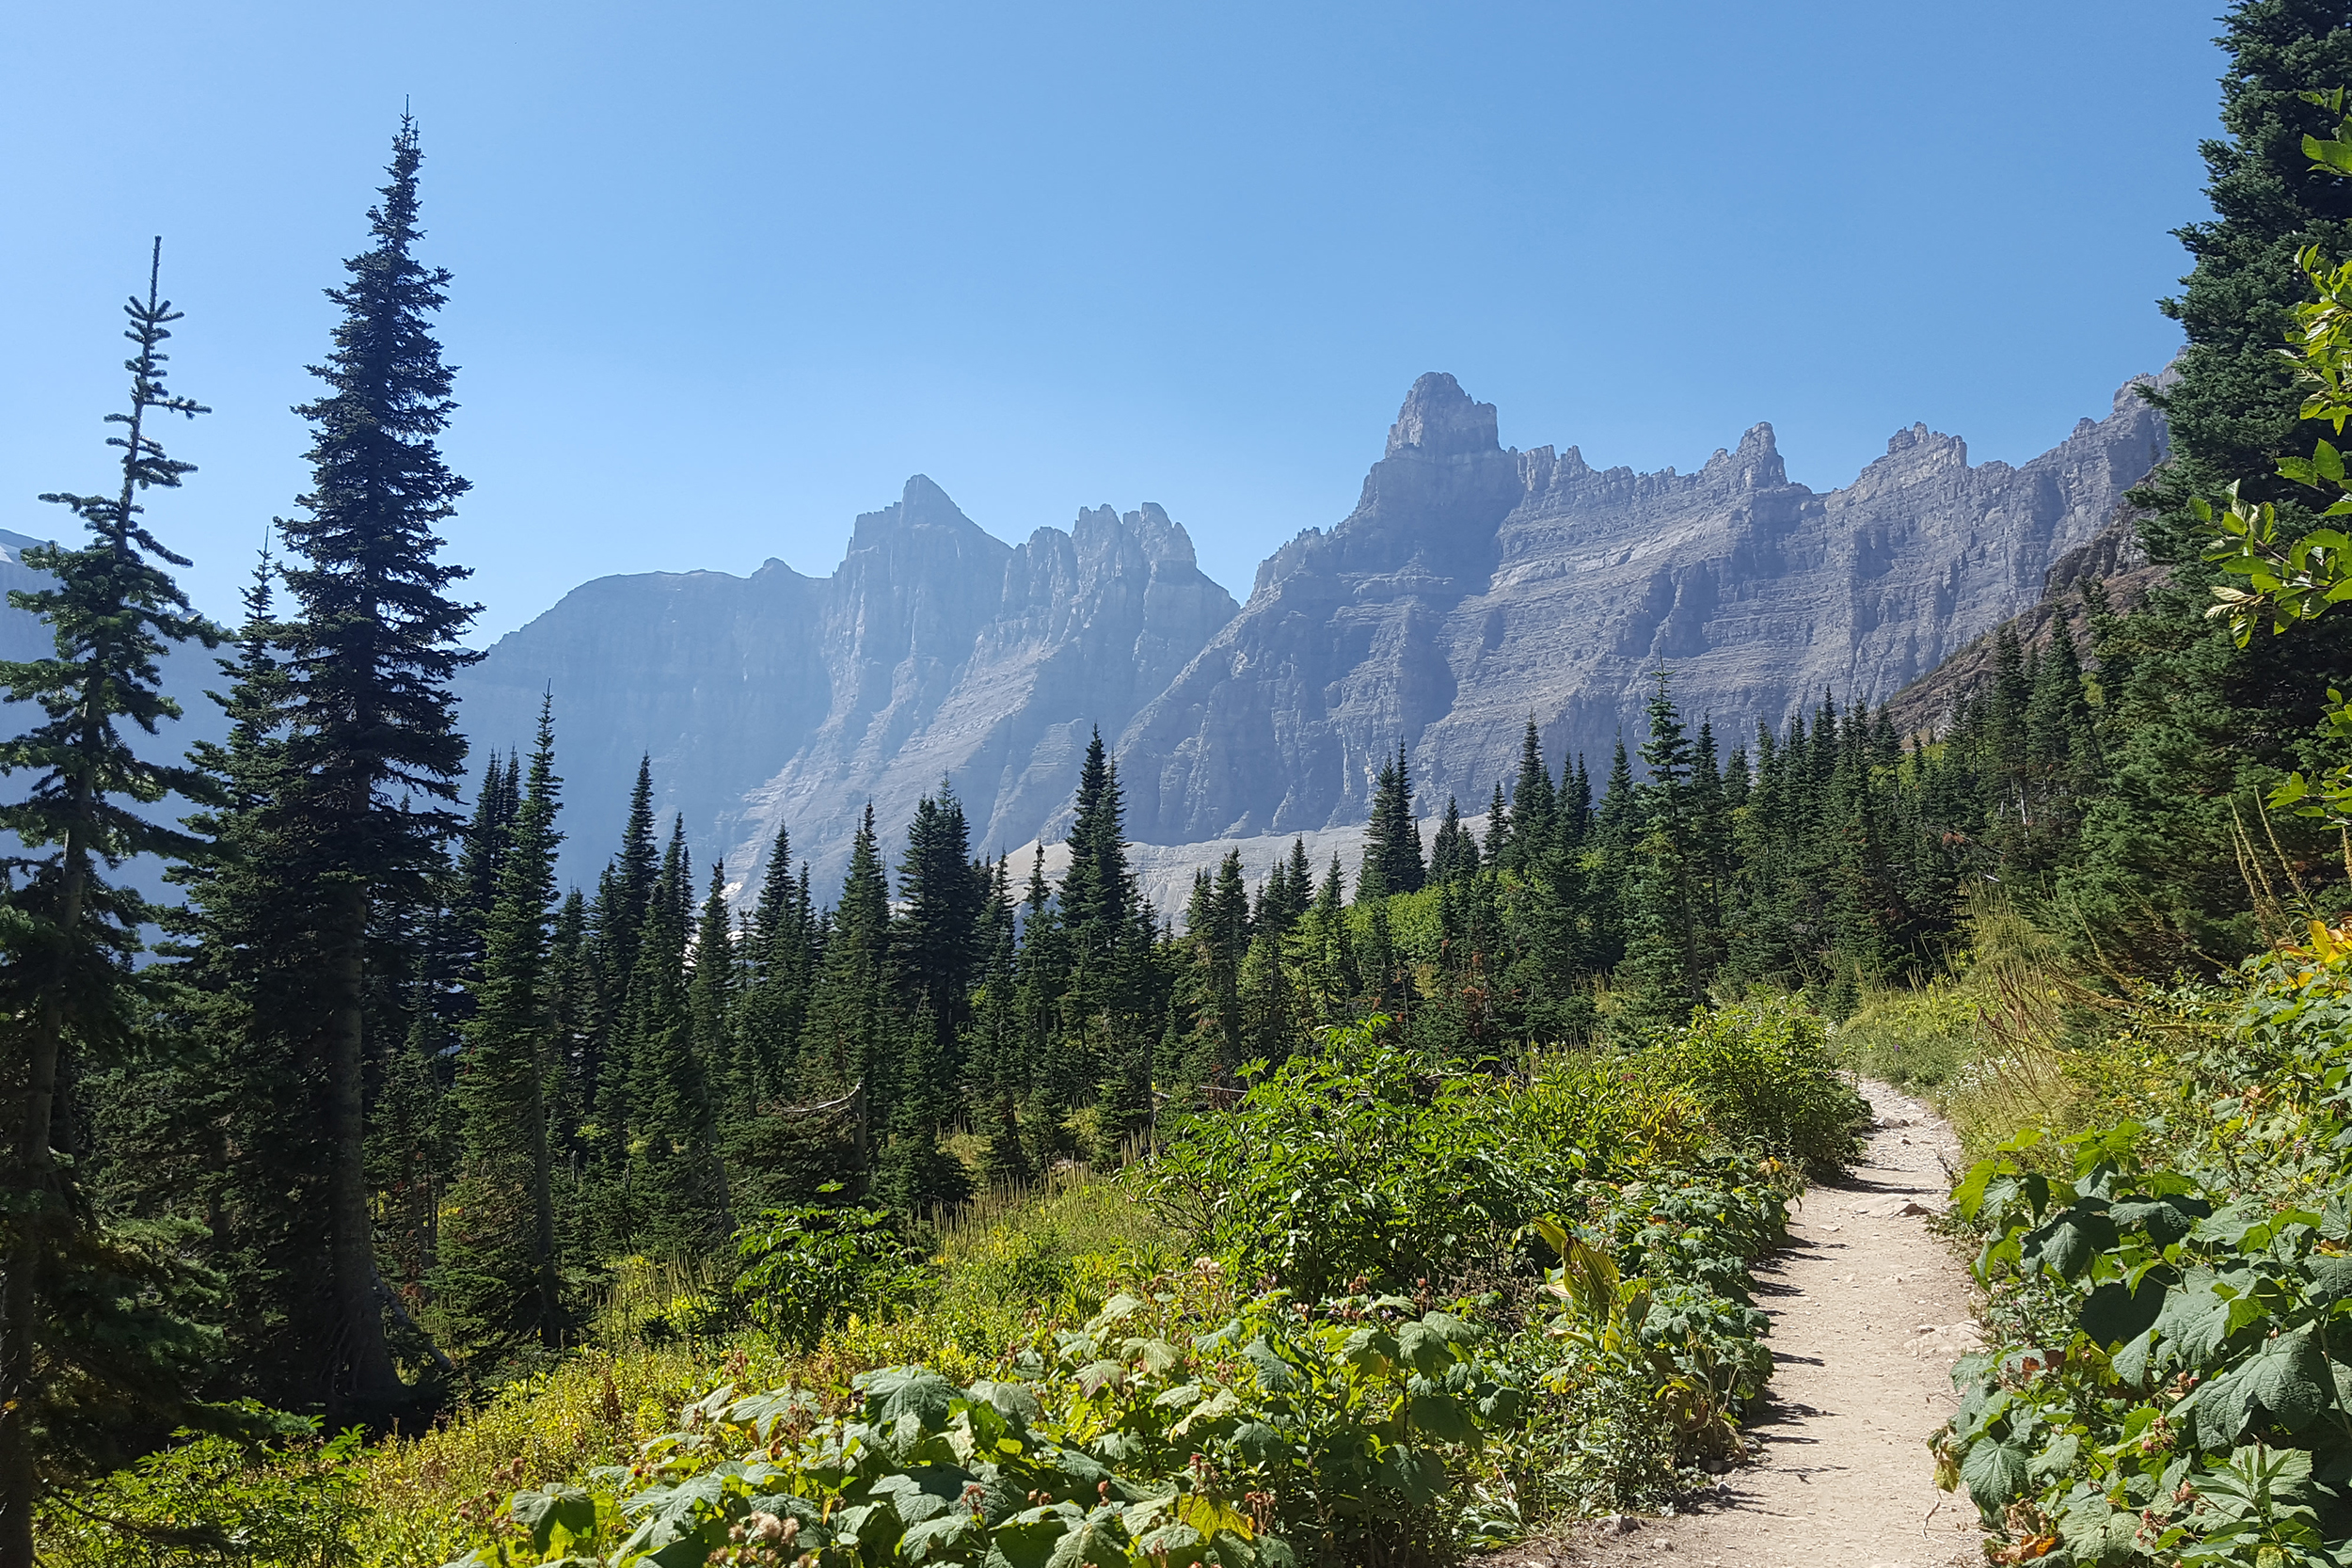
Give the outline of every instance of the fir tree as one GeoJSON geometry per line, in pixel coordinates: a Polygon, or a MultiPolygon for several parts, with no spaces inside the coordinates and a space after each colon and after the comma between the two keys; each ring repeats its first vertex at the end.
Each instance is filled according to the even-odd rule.
{"type": "Polygon", "coordinates": [[[1066,1030],[1076,1031],[1101,1012],[1120,1009],[1132,1004],[1120,982],[1126,975],[1125,949],[1134,928],[1136,897],[1124,847],[1121,789],[1098,730],[1093,734],[1082,768],[1070,839],[1072,861],[1059,890],[1059,910],[1072,966],[1066,1030]]]}
{"type": "MultiPolygon", "coordinates": [[[[2328,688],[2352,688],[2352,621],[2331,618],[2296,630],[2288,644],[2262,626],[2240,650],[2223,624],[2206,619],[2217,573],[2201,558],[2206,528],[2193,514],[2197,498],[2221,507],[2233,483],[2247,500],[2278,502],[2280,534],[2293,538],[2314,525],[2296,485],[2276,476],[2279,458],[2310,456],[2323,429],[2299,420],[2303,392],[2280,349],[2307,286],[2296,255],[2310,245],[2334,259],[2352,252],[2352,182],[2312,164],[2302,138],[2332,136],[2338,115],[2306,97],[2352,84],[2352,5],[2343,0],[2239,0],[2223,18],[2222,136],[2201,144],[2213,218],[2175,230],[2194,261],[2180,294],[2161,303],[2186,337],[2170,387],[2153,398],[2168,417],[2168,461],[2131,499],[2143,510],[2142,539],[2169,579],[2099,643],[2106,782],[2087,809],[2080,847],[2052,891],[2068,913],[2064,925],[2102,957],[2160,973],[2175,967],[2211,968],[2256,942],[2235,847],[2239,825],[2260,819],[2265,791],[2291,769],[2318,770],[2344,759],[2321,728],[2328,688]]],[[[2318,878],[2342,856],[2316,825],[2282,813],[2265,827],[2318,878]]]]}
{"type": "Polygon", "coordinates": [[[287,784],[275,805],[295,856],[279,870],[322,889],[317,1008],[325,1020],[330,1249],[325,1259],[338,1318],[324,1378],[330,1406],[378,1409],[401,1396],[377,1303],[364,1152],[368,933],[383,904],[413,906],[427,898],[444,841],[463,825],[442,803],[456,800],[466,744],[454,729],[450,676],[478,657],[456,643],[474,612],[446,595],[466,570],[439,562],[437,530],[469,486],[444,464],[435,441],[455,405],[430,320],[444,301],[449,273],[416,261],[420,150],[413,122],[403,119],[380,203],[369,213],[373,245],[345,264],[350,280],[328,294],[342,313],[326,363],[313,370],[328,389],[298,411],[312,423],[312,488],[278,529],[296,562],[282,574],[298,613],[279,629],[286,660],[287,784]]]}
{"type": "Polygon", "coordinates": [[[1621,735],[1614,744],[1611,771],[1595,815],[1594,831],[1604,849],[1628,850],[1643,830],[1643,813],[1636,792],[1629,755],[1621,735]]]}
{"type": "Polygon", "coordinates": [[[706,1067],[696,1049],[688,992],[687,962],[691,927],[691,864],[678,820],[657,876],[630,983],[626,1039],[629,1061],[625,1183],[616,1211],[621,1223],[614,1239],[655,1257],[689,1257],[715,1244],[731,1227],[706,1067]]]}
{"type": "Polygon", "coordinates": [[[945,779],[937,791],[919,800],[899,869],[898,891],[903,909],[893,930],[894,958],[902,995],[931,1017],[931,1037],[925,1043],[926,1071],[949,1084],[961,1078],[957,1044],[968,1019],[969,990],[980,958],[980,926],[990,885],[970,859],[968,825],[961,803],[945,779]]]}
{"type": "Polygon", "coordinates": [[[889,891],[877,843],[872,808],[868,804],[853,839],[850,866],[822,958],[797,1076],[803,1095],[826,1099],[855,1092],[859,1102],[858,1159],[864,1162],[877,1126],[887,1129],[891,1088],[881,1082],[887,1058],[886,997],[889,953],[889,891]]]}
{"type": "Polygon", "coordinates": [[[1513,842],[1511,865],[1516,869],[1534,863],[1557,835],[1557,802],[1554,789],[1544,760],[1539,731],[1531,714],[1525,729],[1518,769],[1511,799],[1509,836],[1513,842]]]}
{"type": "Polygon", "coordinates": [[[1709,973],[1706,958],[1709,941],[1697,847],[1692,787],[1696,767],[1692,747],[1671,697],[1668,673],[1661,670],[1648,705],[1649,734],[1641,752],[1650,777],[1643,791],[1646,830],[1636,847],[1637,876],[1631,901],[1624,976],[1629,988],[1628,1016],[1641,1024],[1682,1023],[1703,1000],[1709,973]]]}
{"type": "Polygon", "coordinates": [[[1444,816],[1432,846],[1429,874],[1431,880],[1442,883],[1475,876],[1479,868],[1480,855],[1475,837],[1464,828],[1456,800],[1449,794],[1444,816]]]}
{"type": "Polygon", "coordinates": [[[1409,762],[1401,741],[1393,759],[1385,762],[1375,781],[1358,889],[1358,898],[1377,898],[1420,891],[1426,876],[1419,828],[1413,814],[1409,762]]]}
{"type": "MultiPolygon", "coordinates": [[[[131,384],[128,412],[106,416],[124,432],[107,442],[121,451],[119,489],[104,495],[45,494],[41,499],[68,507],[89,531],[83,547],[38,546],[25,551],[25,565],[54,574],[55,586],[9,594],[10,604],[47,622],[55,655],[0,666],[11,700],[37,705],[43,721],[0,747],[0,772],[34,775],[25,798],[0,809],[0,824],[23,849],[6,860],[0,934],[8,961],[0,990],[14,1036],[6,1131],[5,1282],[0,1284],[0,1564],[31,1564],[30,1514],[37,1490],[36,1430],[69,1431],[74,1423],[51,1405],[83,1374],[110,1384],[180,1370],[155,1363],[161,1341],[76,1347],[49,1315],[69,1286],[87,1214],[56,1145],[73,1146],[57,1119],[58,1095],[81,1063],[120,1053],[137,1038],[154,986],[132,968],[148,906],[134,890],[110,884],[106,875],[135,854],[184,860],[201,848],[191,835],[155,824],[133,808],[177,794],[204,805],[221,802],[218,785],[196,768],[142,762],[119,723],[125,719],[151,736],[181,710],[162,691],[158,661],[171,645],[194,640],[215,645],[223,634],[193,611],[167,567],[189,563],[162,546],[142,520],[144,491],[175,487],[193,466],[167,457],[154,431],[166,416],[207,411],[166,387],[163,345],[178,314],[159,294],[160,240],[156,241],[146,298],[128,302],[131,384]]],[[[176,1409],[181,1396],[168,1374],[152,1390],[162,1410],[176,1409]]]]}
{"type": "Polygon", "coordinates": [[[548,1350],[559,1345],[563,1327],[545,1080],[554,1045],[549,990],[560,781],[553,771],[552,703],[544,698],[528,779],[499,853],[500,883],[486,923],[482,970],[454,1089],[461,1148],[436,1286],[437,1307],[456,1347],[476,1359],[493,1358],[532,1339],[548,1350]]]}
{"type": "Polygon", "coordinates": [[[1034,1179],[1010,1091],[1000,1089],[986,1099],[989,1116],[983,1159],[983,1178],[989,1190],[1019,1192],[1029,1186],[1034,1179]]]}
{"type": "Polygon", "coordinates": [[[694,927],[688,1004],[692,1050],[707,1080],[714,1117],[723,1120],[751,1091],[738,1079],[739,1060],[733,1037],[739,968],[726,891],[724,862],[714,860],[707,890],[694,927]]]}
{"type": "Polygon", "coordinates": [[[1482,859],[1486,865],[1498,867],[1504,865],[1509,839],[1509,821],[1502,786],[1499,781],[1494,786],[1486,816],[1486,822],[1482,847],[1482,859]]]}

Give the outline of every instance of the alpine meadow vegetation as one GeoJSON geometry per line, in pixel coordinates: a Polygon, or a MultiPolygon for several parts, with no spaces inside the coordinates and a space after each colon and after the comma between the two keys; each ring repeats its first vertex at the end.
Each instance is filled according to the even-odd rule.
{"type": "Polygon", "coordinates": [[[2222,135],[2203,147],[2215,217],[2179,231],[2195,262],[2169,311],[2188,344],[2160,386],[2173,454],[2136,495],[2162,585],[2130,605],[2095,587],[2042,639],[1997,628],[1986,675],[1931,730],[1836,692],[1737,736],[1681,707],[1667,667],[1611,756],[1552,756],[1531,715],[1515,768],[1470,802],[1419,797],[1409,736],[1377,762],[1361,859],[1314,863],[1303,840],[1254,886],[1237,851],[1199,871],[1181,911],[1152,907],[1130,859],[1120,759],[1096,732],[1073,772],[1066,868],[988,851],[946,778],[900,823],[865,812],[841,884],[817,887],[786,826],[751,863],[703,864],[645,757],[620,823],[566,811],[562,689],[528,735],[461,735],[451,689],[473,612],[438,534],[469,492],[439,449],[457,405],[435,324],[455,280],[425,258],[420,133],[404,119],[308,403],[310,483],[260,562],[233,629],[192,610],[145,509],[186,474],[157,433],[206,409],[166,387],[160,245],[129,309],[132,386],[104,493],[57,495],[87,538],[25,552],[54,654],[0,667],[11,702],[1,967],[0,1568],[289,1564],[1340,1565],[1450,1563],[1580,1516],[1674,1509],[1745,1458],[1772,1368],[1751,1266],[1781,1243],[1794,1196],[1855,1156],[1865,1072],[1933,1100],[1969,1149],[1947,1228],[1973,1256],[1988,1333],[1931,1454],[2007,1563],[2335,1562],[2352,1540],[2352,489],[2342,447],[2352,390],[2352,0],[2237,0],[2225,22],[2222,135]],[[227,737],[181,748],[161,670],[212,650],[227,737]],[[593,889],[559,885],[559,844],[610,847],[593,889]],[[170,902],[131,891],[132,859],[161,863],[170,902]]]}

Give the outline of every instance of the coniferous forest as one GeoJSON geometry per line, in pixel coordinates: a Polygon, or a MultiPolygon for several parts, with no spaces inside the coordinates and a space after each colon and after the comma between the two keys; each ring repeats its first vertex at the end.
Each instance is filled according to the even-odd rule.
{"type": "MultiPolygon", "coordinates": [[[[168,382],[162,246],[127,308],[129,396],[104,423],[112,467],[96,492],[49,494],[80,531],[26,558],[52,584],[14,597],[55,633],[53,656],[0,667],[8,693],[5,1004],[5,1293],[0,1313],[0,1568],[33,1562],[38,1508],[194,1433],[265,1447],[301,1431],[416,1432],[580,1356],[631,1271],[733,1269],[787,1223],[903,1263],[973,1207],[1202,1148],[1266,1109],[1263,1086],[1336,1072],[1333,1040],[1376,1049],[1391,1090],[1446,1071],[1541,1088],[1539,1059],[1646,1061],[1669,1040],[1694,1053],[1739,1008],[1793,1008],[1816,1041],[1885,994],[1957,973],[1992,905],[2027,920],[2071,963],[2130,982],[2210,982],[2301,920],[2332,917],[2350,871],[2340,817],[2268,800],[2288,777],[2324,781],[2350,756],[2328,687],[2352,687],[2352,617],[2216,619],[2217,506],[2268,503],[2290,533],[2320,516],[2280,462],[2340,477],[2280,346],[2314,286],[2303,252],[2352,257],[2352,180],[2302,149],[2337,131],[2352,65],[2352,14],[2314,0],[2249,0],[2232,12],[2224,138],[2205,147],[2216,217],[2180,230],[2194,267],[2167,309],[2188,340],[2161,404],[2176,454],[2134,498],[2164,584],[2129,605],[2090,584],[2034,646],[1997,630],[1990,673],[1931,732],[1836,691],[1748,734],[1678,707],[1671,667],[1612,756],[1548,755],[1532,716],[1517,770],[1472,801],[1417,794],[1404,738],[1379,771],[1361,858],[1315,863],[1304,847],[1254,884],[1231,853],[1173,910],[1144,902],[1124,846],[1120,778],[1099,733],[1074,779],[1066,869],[978,845],[948,780],[904,823],[866,818],[841,885],[815,886],[786,828],[734,901],[740,868],[694,863],[644,764],[625,822],[579,820],[564,805],[564,691],[549,691],[534,735],[459,735],[450,690],[473,610],[437,534],[469,490],[439,451],[456,403],[434,325],[453,283],[424,244],[421,137],[403,122],[308,404],[310,487],[279,520],[233,626],[199,615],[174,583],[169,492],[199,480],[164,443],[205,406],[168,382]],[[160,672],[165,657],[213,660],[228,738],[187,748],[160,672]],[[557,885],[559,844],[610,848],[594,888],[557,885]],[[168,898],[145,900],[126,876],[135,857],[167,865],[168,898]]],[[[1570,1295],[1585,1243],[1519,1232],[1570,1295]]],[[[143,1538],[154,1560],[205,1560],[202,1542],[143,1538]]],[[[1379,1483],[1421,1499],[1409,1466],[1379,1483]]]]}

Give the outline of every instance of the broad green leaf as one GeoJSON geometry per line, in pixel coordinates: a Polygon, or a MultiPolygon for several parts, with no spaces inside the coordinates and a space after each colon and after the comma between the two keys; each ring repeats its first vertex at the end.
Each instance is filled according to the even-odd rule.
{"type": "Polygon", "coordinates": [[[1007,1568],[1046,1568],[1054,1560],[1057,1546],[1082,1516],[1079,1511],[1068,1503],[1028,1509],[995,1527],[990,1537],[992,1564],[1001,1560],[1007,1568]]]}
{"type": "Polygon", "coordinates": [[[544,1558],[555,1544],[554,1533],[561,1528],[571,1540],[590,1535],[596,1526],[596,1513],[594,1497],[581,1489],[566,1485],[550,1485],[543,1490],[518,1493],[510,1500],[509,1511],[513,1518],[530,1531],[533,1550],[544,1558]]]}
{"type": "Polygon", "coordinates": [[[2117,1245],[2117,1224],[2105,1212],[2078,1203],[2063,1210],[2022,1240],[2021,1261],[2026,1268],[2045,1267],[2069,1279],[2081,1275],[2097,1254],[2117,1245]]]}
{"type": "Polygon", "coordinates": [[[2160,1246],[2168,1245],[2188,1234],[2195,1222],[2195,1217],[2171,1202],[2160,1200],[2138,1200],[2118,1203],[2109,1212],[2109,1216],[2119,1227],[2140,1227],[2160,1246]]]}
{"type": "Polygon", "coordinates": [[[2352,1295],[2352,1257],[2315,1255],[2303,1259],[2302,1269],[2308,1282],[2307,1294],[2313,1303],[2331,1304],[2352,1295]]]}
{"type": "Polygon", "coordinates": [[[1989,1519],[1997,1519],[2003,1508],[2021,1492],[2025,1484],[2028,1455],[2022,1449],[2003,1443],[1986,1435],[1970,1445],[1962,1461],[1959,1474],[1981,1513],[1989,1519]]]}
{"type": "Polygon", "coordinates": [[[2153,1329],[2135,1338],[2114,1354],[2110,1366],[2118,1379],[2128,1387],[2144,1388],[2148,1383],[2151,1358],[2154,1346],[2154,1334],[2153,1329]]]}
{"type": "Polygon", "coordinates": [[[1274,1426],[1263,1421],[1249,1421],[1235,1429],[1231,1440],[1232,1447],[1244,1459],[1252,1464],[1262,1464],[1270,1462],[1284,1452],[1288,1446],[1280,1432],[1274,1426]]]}
{"type": "Polygon", "coordinates": [[[2215,1293],[2208,1283],[2189,1290],[2176,1289],[2169,1291],[2155,1327],[2164,1363],[2182,1365],[2193,1370],[2206,1366],[2217,1353],[2229,1331],[2230,1302],[2215,1293]]]}
{"type": "Polygon", "coordinates": [[[2333,1378],[2311,1324],[2266,1341],[2240,1373],[2249,1380],[2250,1393],[2279,1426],[2291,1433],[2299,1432],[2321,1415],[2333,1402],[2333,1378]]]}
{"type": "Polygon", "coordinates": [[[1047,1568],[1129,1568],[1133,1561],[1118,1522],[1117,1511],[1109,1506],[1094,1510],[1074,1524],[1056,1544],[1047,1568]]]}
{"type": "Polygon", "coordinates": [[[1401,1325],[1394,1338],[1396,1358],[1425,1377],[1438,1375],[1454,1364],[1455,1354],[1453,1344],[1438,1330],[1424,1323],[1412,1323],[1401,1325]]]}
{"type": "Polygon", "coordinates": [[[1468,1410],[1459,1399],[1443,1395],[1423,1395],[1411,1398],[1408,1404],[1408,1421],[1413,1428],[1441,1441],[1474,1446],[1480,1443],[1481,1435],[1468,1410]]]}
{"type": "Polygon", "coordinates": [[[926,1561],[935,1553],[953,1548],[957,1544],[978,1535],[982,1528],[970,1513],[961,1509],[953,1509],[911,1526],[899,1541],[898,1554],[909,1561],[926,1561]]]}
{"type": "Polygon", "coordinates": [[[1442,1491],[1447,1481],[1441,1459],[1428,1449],[1399,1445],[1391,1448],[1381,1458],[1378,1473],[1382,1481],[1395,1490],[1413,1507],[1426,1506],[1442,1491]]]}
{"type": "Polygon", "coordinates": [[[2154,1324],[2164,1306],[2167,1293],[2164,1286],[2152,1278],[2143,1279],[2136,1291],[2119,1280],[2098,1286],[2086,1299],[2078,1316],[2079,1328],[2101,1345],[2111,1349],[2122,1342],[2137,1339],[2154,1324]]]}
{"type": "Polygon", "coordinates": [[[1242,1355],[1252,1366],[1262,1386],[1271,1392],[1288,1392],[1298,1386],[1298,1375],[1263,1336],[1243,1346],[1242,1355]]]}

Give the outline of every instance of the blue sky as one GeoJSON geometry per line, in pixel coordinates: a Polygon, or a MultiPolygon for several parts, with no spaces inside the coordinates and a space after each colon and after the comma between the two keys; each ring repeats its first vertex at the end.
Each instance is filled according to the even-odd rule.
{"type": "Polygon", "coordinates": [[[835,564],[852,519],[924,471],[1000,538],[1070,521],[1081,505],[1158,500],[1193,532],[1207,571],[1245,596],[1255,562],[1295,531],[1343,517],[1411,378],[1438,368],[1499,408],[1507,445],[1579,444],[1594,464],[1692,467],[1758,419],[1774,422],[1793,478],[1836,486],[1915,419],[1967,437],[1974,460],[2028,458],[2172,351],[2178,335],[2152,306],[2185,268],[2169,229],[2204,214],[2196,141],[2215,132],[2215,0],[1972,4],[924,5],[421,3],[391,7],[134,1],[14,10],[0,58],[0,178],[11,213],[0,261],[0,527],[44,535],[58,526],[34,493],[103,482],[101,417],[120,395],[117,306],[163,232],[167,291],[189,313],[175,342],[178,386],[218,410],[174,437],[202,471],[153,510],[200,603],[225,613],[267,522],[302,488],[300,401],[332,318],[321,293],[354,248],[405,98],[425,136],[426,255],[458,274],[443,330],[464,404],[446,449],[476,488],[449,531],[493,638],[606,572],[835,564]]]}

